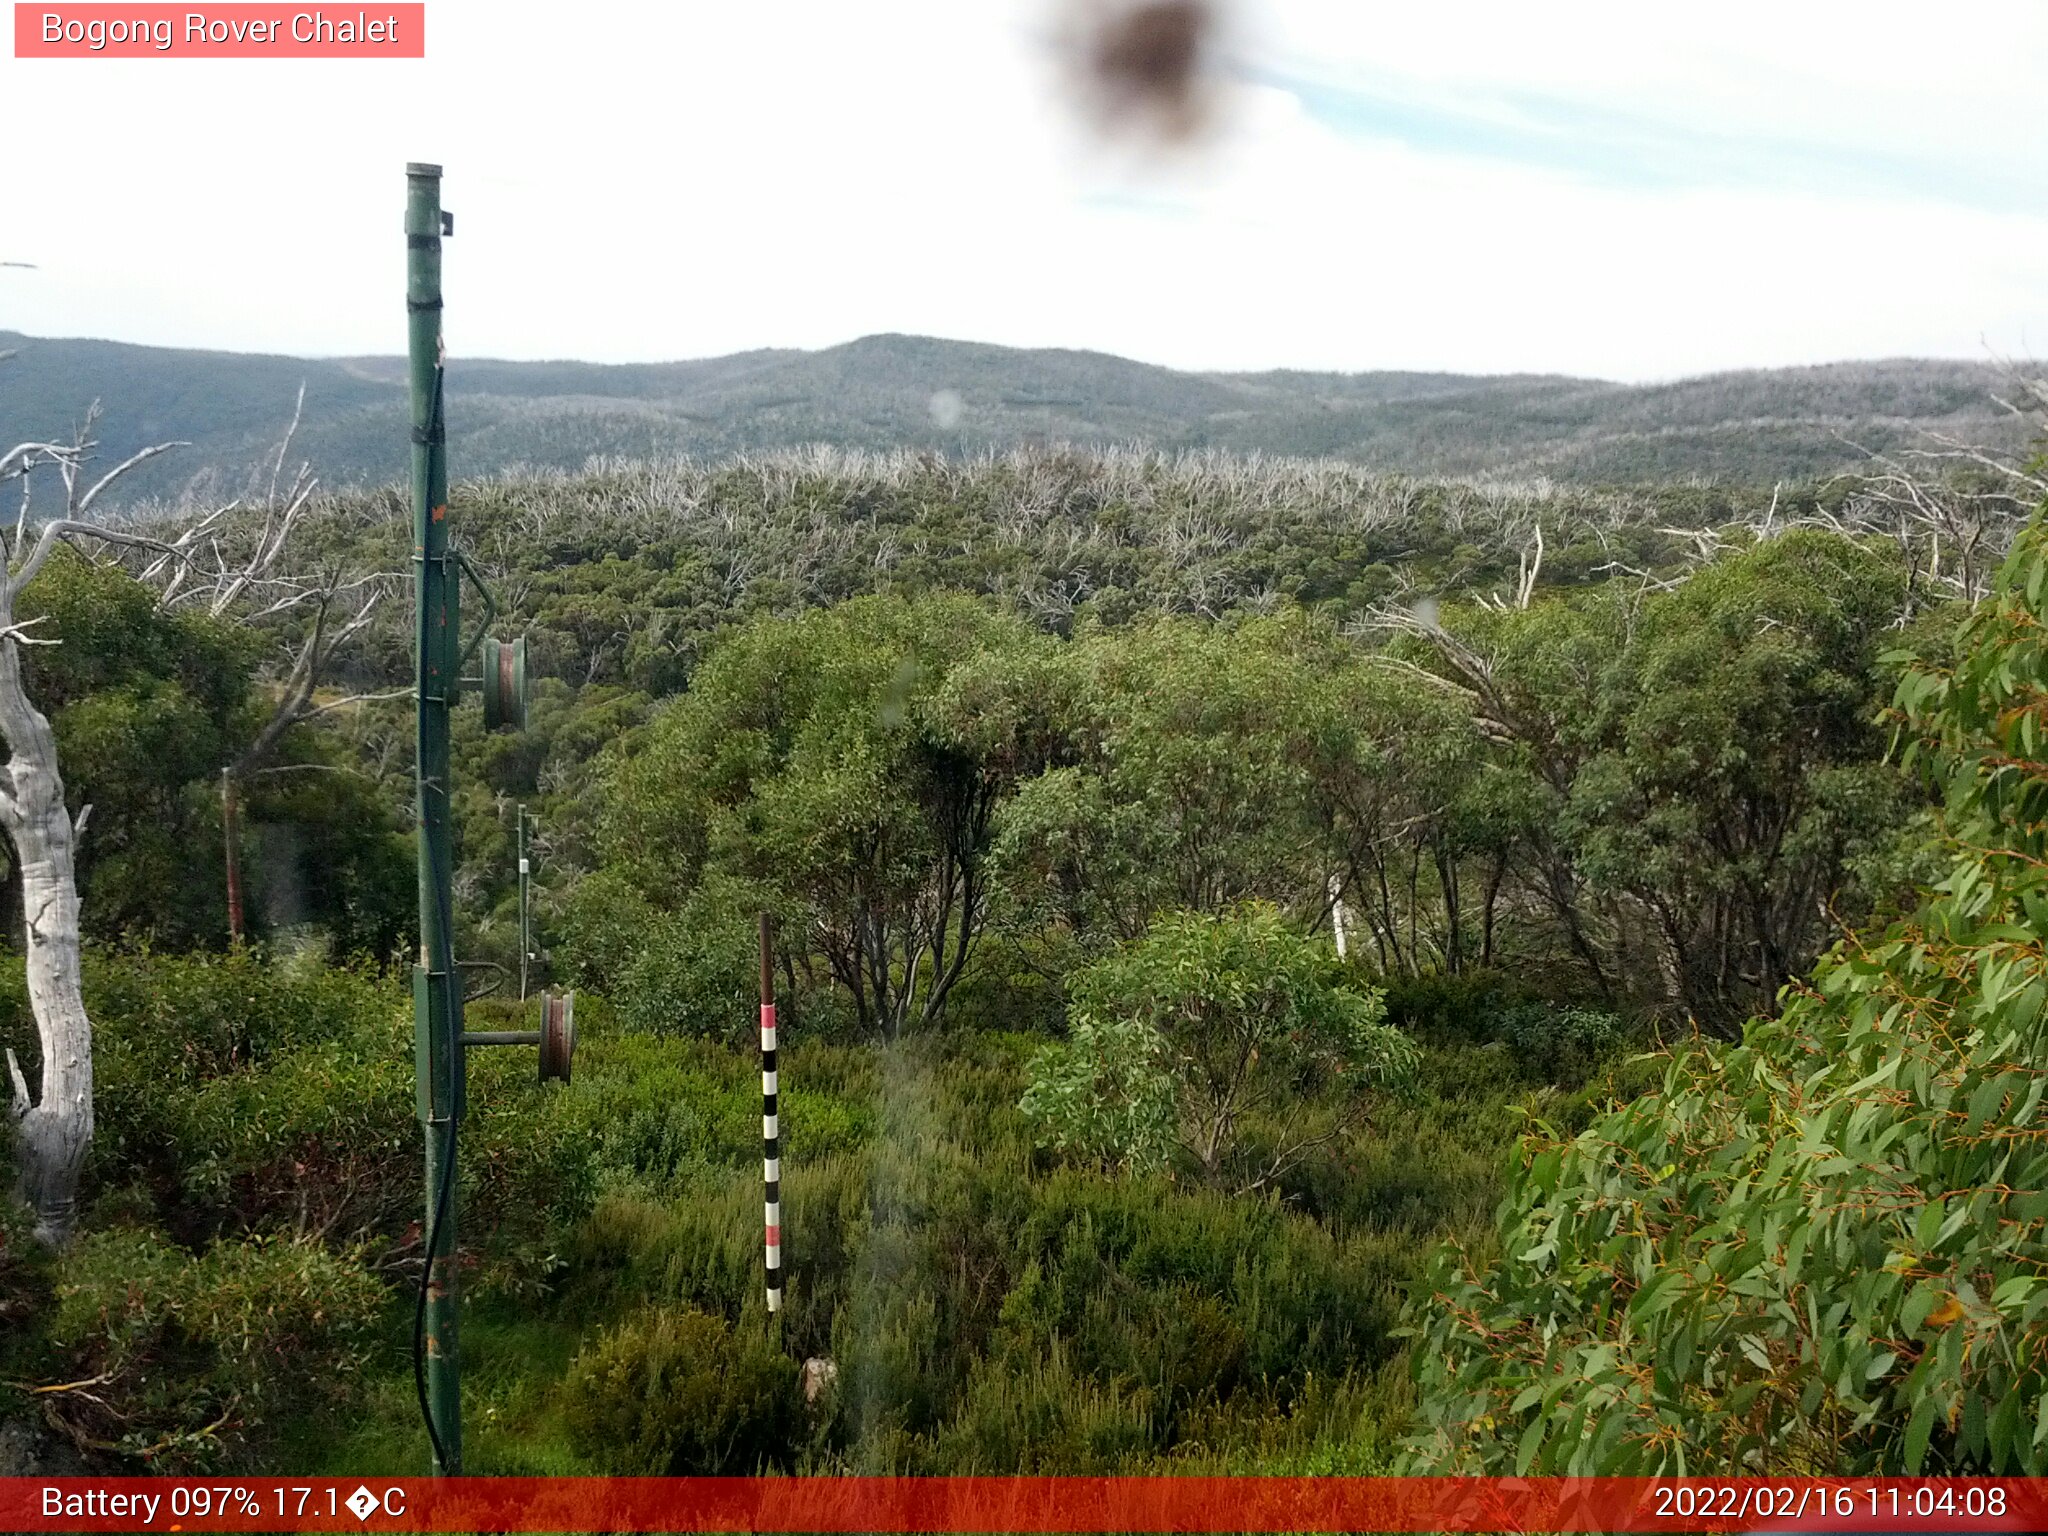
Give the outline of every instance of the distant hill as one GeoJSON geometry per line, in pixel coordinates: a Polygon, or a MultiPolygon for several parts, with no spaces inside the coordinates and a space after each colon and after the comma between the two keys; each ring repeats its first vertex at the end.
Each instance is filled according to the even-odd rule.
{"type": "MultiPolygon", "coordinates": [[[[1611,485],[1691,478],[1754,485],[1822,476],[1858,462],[1855,444],[1882,451],[1928,443],[1930,432],[1990,446],[2016,446],[2026,430],[1992,401],[2000,378],[1991,366],[1949,361],[1896,360],[1720,374],[1645,387],[1542,375],[1482,376],[1403,372],[1192,374],[1091,352],[1022,349],[886,334],[819,351],[773,350],[651,366],[455,359],[449,372],[451,461],[457,476],[481,476],[516,466],[579,468],[592,457],[718,454],[819,442],[845,448],[913,448],[960,452],[1032,442],[1127,443],[1343,458],[1386,471],[1531,477],[1611,485]]],[[[130,494],[233,493],[280,432],[303,380],[306,413],[294,457],[309,457],[327,484],[398,482],[406,470],[405,364],[400,358],[302,359],[0,334],[0,347],[19,354],[0,366],[0,438],[62,433],[95,397],[103,403],[102,453],[110,461],[151,440],[186,439],[194,446],[146,467],[130,494]]]]}

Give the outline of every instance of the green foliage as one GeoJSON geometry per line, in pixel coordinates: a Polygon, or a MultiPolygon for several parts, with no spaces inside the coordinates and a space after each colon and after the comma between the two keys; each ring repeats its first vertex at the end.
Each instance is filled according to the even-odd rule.
{"type": "Polygon", "coordinates": [[[356,771],[343,744],[304,725],[287,735],[278,753],[284,760],[246,783],[243,794],[245,911],[250,935],[280,943],[310,939],[340,961],[389,965],[406,952],[416,937],[418,893],[416,863],[409,822],[380,785],[356,771]]]}
{"type": "Polygon", "coordinates": [[[2048,529],[2036,522],[2002,571],[1996,598],[1965,627],[1950,666],[1912,665],[1897,688],[1898,719],[1943,795],[1942,838],[1950,866],[1917,912],[1880,933],[1842,940],[1790,996],[1781,1018],[1752,1022],[1737,1048],[1670,1059],[1660,1091],[1615,1108],[1573,1139],[1540,1130],[1524,1143],[1501,1214],[1501,1259],[1479,1268],[1449,1250],[1436,1260],[1413,1354],[1427,1428],[1414,1464],[1427,1469],[1588,1474],[1686,1471],[2042,1473],[2048,1463],[2048,1158],[2037,1123],[2048,1047],[2048,758],[2044,758],[2048,529]]]}
{"type": "MultiPolygon", "coordinates": [[[[83,923],[90,938],[178,947],[221,944],[228,934],[219,774],[251,741],[270,705],[255,684],[262,638],[246,626],[159,604],[157,592],[117,564],[95,564],[66,547],[56,553],[24,592],[19,615],[52,644],[24,651],[24,679],[30,699],[51,721],[69,805],[93,810],[77,849],[83,923]]],[[[321,925],[342,955],[388,959],[415,897],[408,846],[393,807],[321,733],[302,727],[288,734],[265,774],[243,786],[243,866],[250,933],[305,923],[321,925]]]]}
{"type": "Polygon", "coordinates": [[[1498,1018],[1542,999],[1526,979],[1498,970],[1473,969],[1457,973],[1430,973],[1409,977],[1389,977],[1384,986],[1387,1021],[1427,1039],[1469,1041],[1482,1044],[1498,1037],[1494,1026],[1498,1018]]]}
{"type": "Polygon", "coordinates": [[[341,1396],[360,1365],[360,1343],[384,1307],[385,1288],[357,1264],[314,1243],[265,1237],[215,1243],[195,1257],[146,1228],[87,1233],[65,1254],[57,1270],[57,1306],[48,1331],[78,1379],[96,1378],[92,1394],[60,1398],[56,1408],[75,1438],[168,1468],[209,1462],[219,1456],[223,1430],[249,1435],[275,1409],[341,1396]]]}
{"type": "Polygon", "coordinates": [[[1604,589],[1582,601],[1460,615],[1446,659],[1483,694],[1483,709],[1526,755],[1539,791],[1528,840],[1549,899],[1560,909],[1572,944],[1604,993],[1640,991],[1630,978],[1665,973],[1675,982],[1675,1001],[1710,1028],[1729,1029],[1807,965],[1826,937],[1828,904],[1866,911],[1867,898],[1847,886],[1847,870],[1904,819],[1909,803],[1898,773],[1882,763],[1883,737],[1870,719],[1878,696],[1881,651],[1904,604],[1907,570],[1892,551],[1804,528],[1707,565],[1674,589],[1637,598],[1604,589]]]}
{"type": "MultiPolygon", "coordinates": [[[[809,1469],[939,1472],[1081,1465],[1143,1469],[1165,1454],[1203,1454],[1190,1436],[1217,1447],[1287,1430],[1306,1444],[1352,1427],[1318,1395],[1382,1366],[1417,1245],[1412,1235],[1360,1230],[1341,1235],[1280,1201],[1038,1163],[1016,1101],[1029,1041],[951,1034],[886,1047],[808,1046],[785,1062],[784,1084],[811,1083],[811,1098],[785,1106],[788,1133],[816,1137],[835,1104],[855,1112],[844,1133],[809,1152],[786,1151],[783,1191],[789,1289],[780,1335],[791,1356],[831,1356],[840,1372],[803,1454],[809,1469]]],[[[636,1314],[641,1306],[696,1308],[727,1318],[740,1334],[759,1325],[759,1172],[741,1144],[745,1106],[730,1110],[734,1147],[674,1160],[643,1141],[666,1174],[614,1183],[566,1249],[565,1286],[605,1315],[636,1314]]],[[[680,1101],[705,1089],[658,1079],[646,1101],[680,1101]]],[[[675,1048],[670,1043],[633,1039],[636,1053],[675,1048]]],[[[706,1068],[723,1051],[690,1046],[706,1068]]]]}
{"type": "Polygon", "coordinates": [[[1177,1108],[1166,1039],[1151,1021],[1140,1016],[1080,1011],[1073,1017],[1066,1042],[1044,1047],[1033,1060],[1020,1109],[1039,1126],[1043,1144],[1106,1167],[1148,1171],[1166,1166],[1179,1143],[1177,1108]]]}
{"type": "Polygon", "coordinates": [[[212,793],[215,776],[240,739],[256,654],[249,631],[196,613],[165,612],[153,592],[118,565],[97,565],[67,548],[53,555],[19,601],[19,616],[39,637],[59,643],[26,649],[23,670],[28,696],[51,721],[69,804],[94,807],[90,833],[79,842],[79,867],[84,921],[96,936],[132,934],[180,944],[217,938],[225,932],[225,905],[191,900],[194,876],[221,890],[220,822],[212,793]]]}
{"type": "MultiPolygon", "coordinates": [[[[863,1026],[890,1038],[907,1023],[933,1020],[962,971],[985,920],[990,817],[1008,782],[1031,765],[1028,699],[1017,691],[1035,673],[1014,663],[1046,642],[969,599],[935,598],[912,603],[865,598],[789,621],[761,621],[733,635],[700,670],[690,692],[657,719],[641,751],[621,764],[612,784],[605,838],[613,861],[654,907],[670,907],[711,881],[725,882],[721,905],[730,913],[740,892],[789,915],[790,943],[820,960],[851,997],[863,1026]]],[[[651,933],[641,979],[651,993],[676,978],[644,969],[675,966],[670,940],[651,933]]],[[[684,957],[681,968],[701,978],[704,967],[684,957]]]]}
{"type": "Polygon", "coordinates": [[[1527,1004],[1508,1010],[1499,1020],[1500,1039],[1529,1074],[1550,1082],[1581,1081],[1626,1038],[1620,1019],[1609,1012],[1581,1006],[1555,1007],[1537,1004],[1527,1004]]]}
{"type": "Polygon", "coordinates": [[[1149,1411],[1149,1394],[1114,1381],[1106,1386],[1073,1370],[1062,1347],[1055,1342],[1045,1358],[1019,1366],[985,1365],[973,1372],[962,1408],[939,1434],[935,1457],[960,1475],[1021,1474],[1094,1475],[1109,1474],[1143,1460],[1156,1437],[1149,1411]]]}
{"type": "MultiPolygon", "coordinates": [[[[480,1467],[582,1471],[713,1464],[723,1445],[682,1433],[715,1409],[730,1432],[780,1413],[792,1360],[817,1353],[839,1362],[839,1390],[763,1439],[744,1427],[725,1466],[816,1470],[960,1471],[1015,1466],[1238,1469],[1263,1446],[1309,1465],[1356,1466],[1346,1442],[1384,1446],[1407,1410],[1366,1393],[1391,1356],[1402,1291],[1428,1236],[1467,1227],[1495,1194],[1483,1156],[1513,1081],[1428,1056],[1429,1102],[1392,1102],[1339,1151],[1296,1165],[1285,1203],[1145,1177],[1107,1178],[1033,1156],[1033,1127],[1016,1107],[1035,1038],[961,1029],[881,1047],[792,1038],[783,1056],[784,1205],[790,1279],[779,1352],[740,1342],[761,1336],[758,1078],[752,1045],[625,1029],[588,993],[574,1084],[537,1086],[526,1051],[475,1052],[463,1150],[474,1444],[480,1467]],[[633,1362],[669,1351],[650,1397],[633,1362]],[[738,1389],[771,1370],[779,1383],[767,1398],[738,1389]]],[[[420,1192],[402,989],[301,958],[275,965],[248,954],[212,959],[91,956],[88,973],[117,1070],[88,1227],[109,1240],[72,1315],[116,1298],[115,1276],[138,1276],[136,1345],[107,1400],[133,1420],[121,1426],[81,1401],[65,1409],[80,1434],[112,1445],[130,1431],[163,1462],[248,1466],[285,1442],[353,1468],[406,1465],[419,1438],[399,1336],[420,1192]],[[324,1283],[353,1298],[367,1269],[391,1336],[375,1347],[355,1326],[310,1350],[346,1349],[361,1374],[341,1373],[337,1397],[250,1396],[211,1352],[233,1332],[196,1311],[199,1288],[285,1297],[280,1337],[316,1328],[295,1299],[324,1283]],[[358,1441],[332,1426],[373,1424],[358,1441]]],[[[21,1380],[81,1380],[108,1365],[81,1322],[54,1338],[46,1293],[25,1273],[21,1380]]],[[[507,1028],[531,1015],[498,1000],[471,1005],[472,1028],[507,1028]]]]}
{"type": "Polygon", "coordinates": [[[1176,1147],[1210,1180],[1228,1179],[1247,1190],[1276,1180],[1310,1150],[1351,1129],[1364,1114],[1366,1088],[1400,1080],[1413,1071],[1417,1053],[1404,1034],[1384,1025],[1381,995],[1348,989],[1332,956],[1291,929],[1272,906],[1249,905],[1217,917],[1183,912],[1161,918],[1140,938],[1071,980],[1075,1034],[1069,1042],[1044,1048],[1034,1061],[1022,1110],[1043,1126],[1047,1142],[1107,1162],[1143,1169],[1159,1166],[1176,1147]],[[1263,1145],[1247,1145],[1247,1122],[1266,1114],[1291,1127],[1263,1145]]]}
{"type": "Polygon", "coordinates": [[[691,1309],[651,1308],[622,1321],[576,1359],[565,1385],[567,1423],[573,1445],[596,1465],[614,1474],[667,1476],[750,1474],[785,1466],[802,1423],[803,1406],[795,1363],[758,1336],[742,1342],[721,1319],[691,1309]]]}
{"type": "MultiPolygon", "coordinates": [[[[1822,896],[1856,912],[1911,874],[1909,799],[1867,721],[1904,606],[1903,564],[1852,539],[1727,535],[1732,553],[1693,570],[1687,533],[1753,509],[1742,496],[1695,486],[1620,496],[1412,482],[1311,465],[1038,453],[988,461],[788,459],[462,486],[457,509],[550,672],[520,738],[457,718],[460,953],[512,960],[514,805],[536,806],[539,944],[582,989],[576,1082],[536,1085],[529,1051],[474,1052],[462,1155],[476,1465],[495,1470],[1380,1471],[1411,1410],[1393,1332],[1421,1253],[1450,1235],[1470,1258],[1456,1285],[1492,1285],[1498,1149],[1540,1114],[1539,1152],[1578,1147],[1547,1205],[1520,1178],[1509,1265],[1557,1235],[1528,1290],[1498,1301],[1524,1377],[1498,1402],[1428,1393],[1431,1432],[1486,1446],[1537,1381],[1570,1411],[1617,1384],[1584,1321],[1599,1288],[1641,1296],[1633,1236],[1689,1277],[1646,1303],[1643,1330],[1700,1318],[1671,1413],[1714,1455],[1779,1410],[1746,1336],[1803,1399],[1821,1378],[1771,1332],[1794,1306],[1739,1248],[1759,1210],[1768,1263],[1827,1282],[1795,1294],[1834,1384],[1897,1350],[1896,1370],[1858,1377],[1879,1417],[1816,1419],[1871,1462],[1917,1363],[1895,1316],[1850,1312],[1892,1272],[1836,1202],[1962,1191],[1902,1278],[1955,1296],[1972,1331],[1927,1425],[1930,1461],[1965,1466],[1976,1413],[1988,1445],[2038,1342],[1972,1321],[2016,1297],[1946,1229],[1960,1209],[2003,1232],[1964,1160],[1871,1193],[1897,1148],[1949,1147],[1933,1112],[1882,1145],[1823,1069],[1882,1062],[1836,1039],[1687,1069],[1670,1091],[1694,1115],[1682,1134],[1643,1129],[1669,1062],[1623,1061],[1634,1003],[1690,1007],[1710,1024],[1811,956],[1822,896]],[[760,1339],[759,1087],[752,1038],[755,914],[779,917],[788,1295],[772,1351],[760,1339]],[[1431,641],[1354,622],[1370,604],[1433,591],[1491,677],[1463,675],[1431,641]],[[1531,517],[1551,533],[1545,583],[1526,608],[1462,611],[1456,596],[1508,585],[1531,517]],[[806,1414],[790,1395],[790,1360],[834,1358],[839,1387],[806,1414]],[[1804,1178],[1798,1209],[1751,1199],[1780,1151],[1804,1178]],[[1338,965],[1328,929],[1341,896],[1352,965],[1338,965]],[[1816,1234],[1796,1261],[1775,1234],[1805,1220],[1816,1234]]],[[[241,1323],[206,1321],[189,1267],[229,1298],[274,1263],[287,1326],[315,1282],[402,1301],[417,1253],[419,1146],[403,990],[364,971],[329,971],[315,942],[288,959],[89,955],[103,1094],[88,1221],[146,1282],[119,1393],[190,1379],[191,1397],[111,1397],[132,1424],[75,1417],[89,1439],[132,1429],[173,1452],[260,1459],[283,1418],[315,1456],[403,1459],[419,1442],[395,1306],[385,1347],[350,1346],[368,1378],[343,1381],[367,1439],[323,1436],[322,1404],[251,1397],[211,1358],[241,1323]]],[[[105,777],[87,852],[110,823],[190,826],[185,867],[151,854],[92,874],[128,937],[201,938],[219,841],[207,731],[229,742],[257,710],[233,634],[152,634],[161,617],[74,603],[77,622],[140,638],[80,646],[76,685],[48,676],[83,766],[105,777]]],[[[269,923],[325,929],[334,952],[387,960],[411,925],[409,716],[395,701],[294,732],[285,773],[249,786],[251,902],[269,923]]],[[[58,1344],[43,1269],[0,1265],[10,1380],[98,1374],[103,1360],[71,1322],[58,1344]]],[[[385,566],[408,548],[396,500],[363,494],[313,520],[332,548],[385,566]]],[[[349,689],[396,686],[409,646],[397,609],[349,689]]],[[[1475,1372],[1481,1347],[1450,1310],[1429,1371],[1475,1372]]],[[[33,1058],[18,969],[0,969],[0,1035],[33,1058]]],[[[531,1026],[532,1004],[473,1004],[471,1028],[531,1026]]],[[[1792,1429],[1777,1465],[1826,1460],[1792,1429]]]]}
{"type": "Polygon", "coordinates": [[[1159,911],[1181,908],[1208,912],[1248,898],[1291,899],[1301,887],[1315,839],[1304,745],[1328,718],[1298,650],[1306,643],[1303,625],[1261,624],[1239,629],[1155,620],[1131,628],[1086,634],[1061,653],[1058,671],[1042,685],[1062,740],[1048,771],[1025,782],[999,817],[999,856],[1014,907],[1010,923],[1028,930],[1056,920],[1076,932],[1132,937],[1159,911]]]}
{"type": "Polygon", "coordinates": [[[614,1001],[625,1028],[651,1034],[687,1034],[743,1041],[757,1024],[758,890],[714,873],[670,910],[653,904],[621,871],[604,870],[580,882],[568,898],[558,931],[573,976],[584,985],[602,987],[614,1001]]]}
{"type": "MultiPolygon", "coordinates": [[[[144,1190],[161,1214],[208,1230],[265,1229],[282,1222],[354,1233],[389,1215],[401,1189],[410,1194],[418,1131],[411,1121],[410,1060],[401,992],[362,973],[328,967],[310,958],[272,962],[250,950],[220,956],[88,955],[84,997],[95,1024],[96,1088],[101,1127],[90,1172],[97,1188],[144,1190]]],[[[18,1040],[34,1038],[16,962],[5,983],[12,1012],[3,1027],[18,1040]]]]}

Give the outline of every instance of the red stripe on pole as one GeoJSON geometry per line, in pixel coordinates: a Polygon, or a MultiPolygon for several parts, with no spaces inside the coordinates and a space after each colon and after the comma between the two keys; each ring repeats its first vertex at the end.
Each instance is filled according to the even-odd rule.
{"type": "Polygon", "coordinates": [[[1439,1479],[1268,1477],[1098,1477],[535,1479],[292,1478],[201,1481],[163,1478],[0,1478],[0,1528],[21,1532],[205,1531],[535,1532],[1226,1532],[1476,1532],[2017,1531],[2048,1529],[2048,1479],[1755,1478],[1629,1479],[1439,1479]]]}
{"type": "Polygon", "coordinates": [[[770,1245],[780,1245],[780,1227],[776,1225],[767,1225],[765,1229],[766,1237],[766,1243],[770,1245]]]}

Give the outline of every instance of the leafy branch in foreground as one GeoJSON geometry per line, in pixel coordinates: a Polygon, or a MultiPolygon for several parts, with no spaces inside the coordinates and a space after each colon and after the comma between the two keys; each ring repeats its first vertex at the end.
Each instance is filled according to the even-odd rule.
{"type": "Polygon", "coordinates": [[[1672,1057],[1659,1093],[1627,1103],[1568,1141],[1541,1125],[1524,1142],[1501,1214],[1502,1258],[1484,1270],[1450,1249],[1436,1258],[1412,1353],[1426,1431],[1411,1448],[1413,1468],[1515,1473],[2048,1471],[2048,1128],[2040,1120],[2048,1066],[2048,529],[2038,517],[2003,568],[1993,599],[1964,629],[1949,668],[1912,663],[1897,690],[1895,719],[1946,794],[1941,830],[1950,865],[1916,914],[1877,936],[1845,938],[1788,997],[1780,1019],[1752,1022],[1739,1047],[1672,1057]]]}

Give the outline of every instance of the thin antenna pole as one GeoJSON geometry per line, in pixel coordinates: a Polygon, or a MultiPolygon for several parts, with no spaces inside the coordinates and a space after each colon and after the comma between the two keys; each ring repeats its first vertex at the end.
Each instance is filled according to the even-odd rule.
{"type": "Polygon", "coordinates": [[[520,943],[520,1001],[525,1001],[528,994],[528,972],[530,949],[529,904],[529,862],[527,842],[527,807],[522,803],[518,808],[517,848],[519,893],[520,943]]]}
{"type": "Polygon", "coordinates": [[[231,769],[224,766],[221,772],[221,790],[229,935],[231,942],[238,943],[244,938],[244,911],[239,856],[238,795],[231,769]]]}
{"type": "Polygon", "coordinates": [[[782,1292],[777,1026],[773,971],[773,919],[764,911],[759,918],[760,1029],[762,1066],[764,1170],[764,1239],[767,1310],[772,1314],[780,1311],[782,1292]]]}

